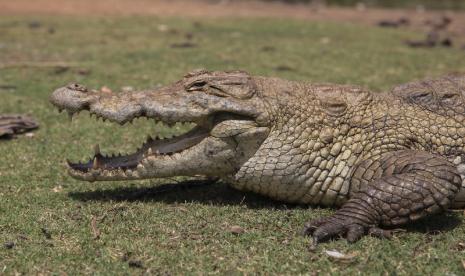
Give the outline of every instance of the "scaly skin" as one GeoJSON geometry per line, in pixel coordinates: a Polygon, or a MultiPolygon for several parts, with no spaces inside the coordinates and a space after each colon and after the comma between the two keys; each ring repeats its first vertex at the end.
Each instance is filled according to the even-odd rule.
{"type": "Polygon", "coordinates": [[[0,138],[13,136],[16,134],[20,134],[38,128],[38,123],[33,119],[27,116],[18,114],[4,114],[0,116],[0,138]]]}
{"type": "Polygon", "coordinates": [[[465,76],[450,76],[435,80],[415,82],[396,87],[389,93],[372,93],[356,86],[306,84],[274,78],[253,77],[245,72],[210,72],[202,70],[190,73],[174,84],[157,90],[110,95],[89,90],[77,84],[57,89],[51,96],[52,104],[72,115],[83,110],[112,121],[123,124],[137,117],[146,117],[169,124],[176,122],[192,122],[199,126],[192,131],[173,139],[149,139],[143,147],[132,155],[120,157],[104,157],[96,146],[95,158],[84,164],[70,164],[70,175],[76,178],[89,181],[138,179],[176,176],[207,175],[221,178],[237,189],[250,191],[288,202],[342,207],[332,216],[307,223],[303,233],[313,235],[315,244],[333,236],[344,236],[351,242],[368,233],[384,237],[389,233],[377,227],[401,225],[444,210],[451,207],[460,208],[465,205],[465,194],[462,183],[465,178],[465,76]]]}

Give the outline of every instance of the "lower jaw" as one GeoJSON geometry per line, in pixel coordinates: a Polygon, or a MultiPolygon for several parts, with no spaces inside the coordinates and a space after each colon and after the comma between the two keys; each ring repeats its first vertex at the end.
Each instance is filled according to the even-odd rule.
{"type": "MultiPolygon", "coordinates": [[[[150,138],[144,143],[140,149],[133,153],[128,155],[107,156],[100,154],[100,149],[96,150],[95,156],[87,162],[83,163],[73,163],[68,160],[69,173],[72,177],[85,180],[98,179],[111,180],[115,178],[120,179],[126,179],[139,178],[144,175],[144,168],[150,165],[146,160],[154,160],[158,162],[164,162],[173,158],[172,156],[187,152],[190,148],[194,147],[208,137],[209,131],[204,128],[196,126],[189,131],[181,135],[175,137],[162,139],[158,138],[154,139],[150,138]]],[[[97,144],[96,148],[99,148],[97,144]]]]}
{"type": "Polygon", "coordinates": [[[216,177],[220,175],[225,175],[233,172],[235,168],[232,161],[237,158],[233,141],[228,139],[209,137],[194,146],[183,151],[172,155],[154,156],[149,156],[143,159],[134,169],[122,170],[121,169],[111,170],[92,169],[87,172],[83,172],[69,168],[69,173],[72,177],[77,179],[91,182],[96,181],[138,180],[142,179],[161,178],[180,176],[185,176],[189,177],[202,175],[212,177],[216,177]]]}

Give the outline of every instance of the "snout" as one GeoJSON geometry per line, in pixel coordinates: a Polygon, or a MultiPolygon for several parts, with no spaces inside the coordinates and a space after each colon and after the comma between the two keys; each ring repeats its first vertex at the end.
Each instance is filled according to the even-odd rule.
{"type": "Polygon", "coordinates": [[[81,85],[77,84],[69,84],[69,85],[59,88],[54,91],[50,97],[50,102],[54,105],[60,110],[66,109],[69,112],[74,113],[87,108],[90,103],[92,98],[91,93],[88,89],[81,85]]]}

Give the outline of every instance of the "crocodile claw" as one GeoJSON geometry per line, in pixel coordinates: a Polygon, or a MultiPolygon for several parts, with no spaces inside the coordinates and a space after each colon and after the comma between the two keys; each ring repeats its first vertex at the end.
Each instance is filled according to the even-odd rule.
{"type": "Polygon", "coordinates": [[[303,236],[312,236],[312,247],[316,246],[320,243],[328,240],[332,238],[345,238],[350,243],[354,243],[366,235],[368,235],[379,238],[384,238],[388,239],[392,238],[393,234],[399,232],[404,232],[404,229],[385,230],[374,226],[367,226],[356,223],[349,218],[342,219],[331,216],[330,217],[320,218],[306,223],[302,232],[303,236]]]}

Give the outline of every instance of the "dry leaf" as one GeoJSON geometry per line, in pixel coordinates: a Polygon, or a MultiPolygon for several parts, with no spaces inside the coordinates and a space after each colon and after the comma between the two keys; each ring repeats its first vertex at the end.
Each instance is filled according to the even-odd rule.
{"type": "Polygon", "coordinates": [[[245,232],[244,228],[240,227],[241,226],[233,225],[235,226],[231,226],[229,229],[230,232],[234,234],[241,234],[245,232]]]}
{"type": "Polygon", "coordinates": [[[332,259],[337,261],[346,262],[350,262],[354,260],[354,258],[359,254],[356,252],[354,252],[347,254],[342,253],[336,250],[325,250],[324,252],[332,259]]]}

